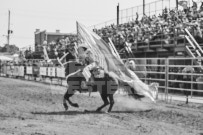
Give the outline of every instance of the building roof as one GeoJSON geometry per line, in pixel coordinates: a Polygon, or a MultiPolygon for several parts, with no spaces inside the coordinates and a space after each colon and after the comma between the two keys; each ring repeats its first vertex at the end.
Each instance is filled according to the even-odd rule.
{"type": "Polygon", "coordinates": [[[46,30],[42,31],[39,31],[39,30],[35,32],[35,34],[44,33],[48,35],[76,35],[72,33],[67,33],[53,32],[47,32],[46,30]]]}
{"type": "Polygon", "coordinates": [[[63,33],[51,32],[46,32],[47,35],[75,35],[71,33],[63,33]]]}

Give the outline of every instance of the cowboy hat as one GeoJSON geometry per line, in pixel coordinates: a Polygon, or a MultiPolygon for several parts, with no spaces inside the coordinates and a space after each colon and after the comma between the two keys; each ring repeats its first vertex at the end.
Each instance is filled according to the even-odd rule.
{"type": "Polygon", "coordinates": [[[87,48],[89,48],[89,46],[83,43],[81,44],[80,45],[79,43],[78,48],[82,47],[87,48]]]}

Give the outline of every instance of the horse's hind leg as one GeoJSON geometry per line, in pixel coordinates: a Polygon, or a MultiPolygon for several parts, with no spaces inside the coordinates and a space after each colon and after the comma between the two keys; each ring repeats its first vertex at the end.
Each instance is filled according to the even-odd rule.
{"type": "Polygon", "coordinates": [[[63,100],[63,105],[66,111],[68,110],[68,106],[66,102],[66,101],[65,97],[63,100]]]}
{"type": "Polygon", "coordinates": [[[96,111],[100,111],[106,106],[110,103],[109,102],[107,98],[107,95],[105,94],[100,94],[102,99],[104,103],[102,106],[98,107],[96,111]]]}
{"type": "Polygon", "coordinates": [[[70,96],[71,97],[75,94],[67,94],[68,96],[67,95],[66,99],[71,106],[75,107],[79,107],[80,106],[76,103],[74,103],[70,100],[70,96]]]}
{"type": "Polygon", "coordinates": [[[66,99],[68,101],[71,106],[75,107],[79,107],[80,106],[76,103],[72,103],[69,98],[73,96],[75,94],[70,94],[68,91],[68,89],[64,96],[63,103],[63,107],[64,105],[65,110],[68,110],[68,106],[66,102],[66,99]]]}
{"type": "Polygon", "coordinates": [[[113,94],[110,94],[109,97],[110,105],[108,111],[109,112],[111,112],[112,108],[114,104],[114,101],[113,94]]]}

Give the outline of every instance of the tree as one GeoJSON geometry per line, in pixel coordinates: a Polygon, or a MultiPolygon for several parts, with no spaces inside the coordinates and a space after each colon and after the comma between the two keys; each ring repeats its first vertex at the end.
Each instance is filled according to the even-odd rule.
{"type": "Polygon", "coordinates": [[[19,51],[19,48],[17,46],[13,45],[11,45],[5,44],[5,46],[1,48],[0,47],[0,52],[8,52],[12,54],[13,54],[19,51]]]}

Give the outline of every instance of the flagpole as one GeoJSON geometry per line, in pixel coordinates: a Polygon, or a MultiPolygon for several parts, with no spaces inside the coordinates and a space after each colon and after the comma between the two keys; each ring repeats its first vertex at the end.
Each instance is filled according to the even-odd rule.
{"type": "Polygon", "coordinates": [[[78,22],[76,20],[76,24],[77,36],[77,45],[78,47],[78,42],[79,38],[78,35],[79,31],[78,30],[78,22]]]}
{"type": "Polygon", "coordinates": [[[79,34],[78,26],[78,22],[76,20],[76,26],[77,34],[77,38],[76,45],[74,47],[76,53],[75,57],[76,55],[76,59],[78,54],[77,48],[78,50],[78,45],[79,43],[78,44],[79,40],[78,32],[79,34]]]}

